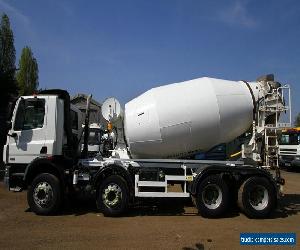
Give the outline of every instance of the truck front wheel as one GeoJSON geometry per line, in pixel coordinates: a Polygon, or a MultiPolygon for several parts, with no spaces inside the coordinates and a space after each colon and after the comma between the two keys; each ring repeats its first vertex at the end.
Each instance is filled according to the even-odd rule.
{"type": "Polygon", "coordinates": [[[229,190],[227,185],[221,177],[217,175],[213,175],[207,177],[202,181],[198,184],[197,193],[195,198],[195,202],[198,210],[200,214],[204,217],[217,217],[223,215],[226,211],[228,207],[229,203],[229,190]]]}
{"type": "Polygon", "coordinates": [[[62,192],[59,180],[56,176],[48,173],[43,173],[35,177],[31,185],[28,190],[27,194],[27,198],[28,204],[31,210],[35,213],[41,215],[47,215],[52,214],[57,212],[62,202],[62,192]]]}
{"type": "Polygon", "coordinates": [[[267,178],[261,177],[251,177],[244,182],[239,189],[238,196],[238,205],[243,212],[250,218],[262,218],[267,217],[270,213],[275,207],[276,203],[276,194],[273,186],[267,178]]]}
{"type": "Polygon", "coordinates": [[[127,185],[124,179],[120,176],[116,175],[113,175],[103,180],[98,191],[97,200],[97,206],[102,212],[105,216],[118,216],[122,214],[127,210],[129,201],[129,193],[127,185]]]}

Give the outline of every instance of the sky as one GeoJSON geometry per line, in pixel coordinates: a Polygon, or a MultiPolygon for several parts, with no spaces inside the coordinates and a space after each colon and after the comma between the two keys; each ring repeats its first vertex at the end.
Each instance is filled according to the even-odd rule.
{"type": "Polygon", "coordinates": [[[0,13],[4,12],[9,16],[14,34],[17,59],[17,64],[23,46],[30,46],[39,64],[39,82],[41,88],[59,88],[66,89],[73,95],[77,93],[91,93],[97,101],[102,102],[108,97],[116,97],[123,104],[152,87],[206,76],[231,80],[253,80],[262,75],[274,72],[276,81],[291,84],[292,93],[293,117],[300,111],[299,87],[300,77],[300,0],[254,1],[248,0],[219,1],[183,0],[113,0],[109,1],[95,0],[85,1],[81,0],[26,0],[0,0],[0,13]]]}

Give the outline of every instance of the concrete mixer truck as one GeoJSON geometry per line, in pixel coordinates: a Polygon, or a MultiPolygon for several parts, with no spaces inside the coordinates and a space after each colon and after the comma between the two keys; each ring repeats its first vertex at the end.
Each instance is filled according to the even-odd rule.
{"type": "MultiPolygon", "coordinates": [[[[284,180],[279,174],[277,148],[277,128],[291,125],[279,123],[280,113],[290,110],[290,102],[283,96],[290,91],[288,85],[283,85],[275,81],[271,74],[254,82],[238,81],[230,81],[205,77],[154,88],[128,102],[124,110],[115,98],[109,98],[102,104],[102,114],[109,124],[103,133],[99,155],[88,159],[87,150],[87,136],[84,139],[83,151],[79,153],[82,122],[80,111],[70,105],[69,94],[62,90],[44,90],[37,95],[20,97],[16,102],[9,126],[7,141],[4,147],[5,171],[5,182],[10,191],[27,190],[27,198],[30,209],[36,214],[45,215],[57,213],[68,194],[92,195],[99,209],[106,216],[119,216],[125,213],[127,209],[145,198],[191,197],[200,214],[206,217],[218,217],[223,215],[236,203],[249,218],[266,218],[276,206],[284,180]],[[250,139],[241,146],[240,161],[193,160],[191,156],[198,152],[208,150],[218,144],[228,142],[246,132],[251,133],[250,139]]],[[[89,103],[85,117],[85,134],[88,135],[89,103]]]]}

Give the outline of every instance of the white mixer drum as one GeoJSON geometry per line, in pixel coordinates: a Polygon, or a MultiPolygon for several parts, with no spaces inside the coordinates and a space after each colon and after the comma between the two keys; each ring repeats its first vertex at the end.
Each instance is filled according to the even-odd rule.
{"type": "Polygon", "coordinates": [[[170,158],[183,157],[198,151],[206,151],[218,144],[228,142],[245,132],[251,126],[253,114],[253,102],[250,91],[244,82],[237,82],[204,77],[184,82],[166,85],[152,89],[132,100],[125,105],[124,129],[128,146],[133,158],[170,158]]]}

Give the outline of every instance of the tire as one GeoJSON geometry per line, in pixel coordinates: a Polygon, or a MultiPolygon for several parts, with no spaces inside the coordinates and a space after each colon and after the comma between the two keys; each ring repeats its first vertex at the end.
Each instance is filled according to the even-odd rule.
{"type": "Polygon", "coordinates": [[[129,192],[128,187],[125,180],[121,176],[117,175],[112,175],[102,181],[99,188],[97,196],[97,206],[105,216],[114,217],[119,216],[125,213],[128,208],[129,200],[129,192]]]}
{"type": "Polygon", "coordinates": [[[269,180],[263,177],[251,177],[244,182],[239,189],[238,194],[238,205],[240,209],[244,212],[244,214],[250,218],[266,218],[272,211],[276,205],[276,193],[272,184],[269,180]]]}
{"type": "Polygon", "coordinates": [[[62,203],[62,191],[59,179],[54,175],[47,173],[43,173],[34,178],[32,183],[28,190],[27,194],[27,198],[28,204],[31,210],[35,213],[39,215],[47,215],[57,213],[62,203]]]}
{"type": "Polygon", "coordinates": [[[194,199],[195,203],[200,215],[204,217],[218,217],[222,215],[227,211],[230,201],[229,191],[228,187],[226,183],[220,176],[216,175],[212,175],[207,177],[202,181],[198,184],[196,196],[194,199]]]}

